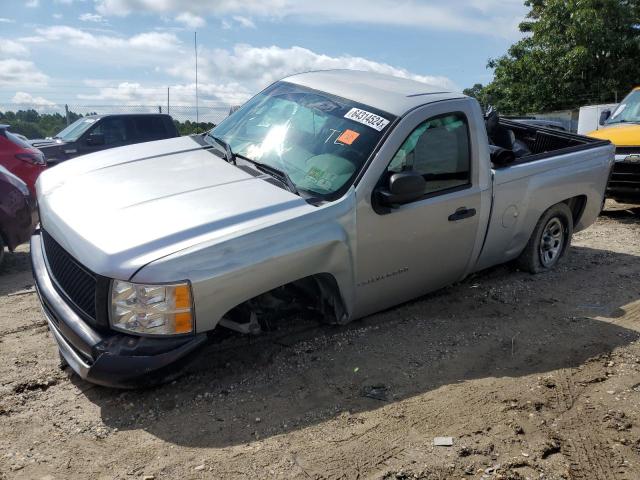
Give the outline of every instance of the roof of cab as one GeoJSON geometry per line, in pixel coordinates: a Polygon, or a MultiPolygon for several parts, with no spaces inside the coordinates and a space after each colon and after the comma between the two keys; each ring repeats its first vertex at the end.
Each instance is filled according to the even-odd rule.
{"type": "Polygon", "coordinates": [[[466,98],[464,94],[413,80],[393,76],[370,72],[350,70],[323,70],[303,73],[284,78],[283,81],[292,83],[325,92],[371,106],[397,116],[402,116],[410,110],[421,105],[438,101],[460,98],[466,98]]]}
{"type": "Polygon", "coordinates": [[[100,119],[108,117],[170,117],[170,115],[165,113],[109,113],[105,114],[88,114],[81,118],[96,119],[100,119]]]}

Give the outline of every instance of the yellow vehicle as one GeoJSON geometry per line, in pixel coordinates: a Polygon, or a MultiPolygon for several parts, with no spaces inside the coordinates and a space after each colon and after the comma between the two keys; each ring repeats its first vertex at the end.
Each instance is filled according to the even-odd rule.
{"type": "Polygon", "coordinates": [[[616,108],[613,112],[603,111],[600,120],[601,129],[591,132],[588,136],[611,141],[616,147],[615,162],[607,188],[606,196],[620,202],[640,204],[640,87],[636,87],[616,108]]]}

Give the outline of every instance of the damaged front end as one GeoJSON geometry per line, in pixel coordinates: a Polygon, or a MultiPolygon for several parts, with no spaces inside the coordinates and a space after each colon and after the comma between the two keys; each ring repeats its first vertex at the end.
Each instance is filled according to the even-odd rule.
{"type": "Polygon", "coordinates": [[[219,325],[232,330],[245,334],[257,335],[263,332],[274,330],[277,321],[285,317],[301,315],[310,316],[329,324],[344,324],[348,322],[348,316],[335,279],[329,274],[317,274],[295,281],[257,296],[239,305],[231,310],[220,320],[219,325]]]}
{"type": "Polygon", "coordinates": [[[63,362],[70,366],[80,377],[90,382],[105,386],[123,388],[135,388],[164,382],[178,374],[191,353],[204,344],[207,338],[206,334],[198,334],[169,338],[156,338],[123,334],[109,329],[92,326],[85,320],[75,304],[68,299],[50,273],[40,231],[31,238],[31,257],[36,289],[50,330],[56,341],[63,362]]]}

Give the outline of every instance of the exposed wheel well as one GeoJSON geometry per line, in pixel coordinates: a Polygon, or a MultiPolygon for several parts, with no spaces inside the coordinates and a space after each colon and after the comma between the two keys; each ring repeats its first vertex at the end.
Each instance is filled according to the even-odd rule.
{"type": "Polygon", "coordinates": [[[564,203],[568,206],[572,213],[573,221],[574,226],[577,225],[581,218],[587,203],[587,197],[584,195],[580,195],[566,200],[560,203],[564,203]]]}
{"type": "Polygon", "coordinates": [[[222,318],[220,325],[245,333],[258,333],[262,330],[268,329],[270,324],[278,318],[292,314],[314,312],[324,321],[328,323],[344,323],[347,317],[347,313],[338,284],[334,276],[328,273],[319,273],[293,281],[256,296],[229,310],[222,318]]]}

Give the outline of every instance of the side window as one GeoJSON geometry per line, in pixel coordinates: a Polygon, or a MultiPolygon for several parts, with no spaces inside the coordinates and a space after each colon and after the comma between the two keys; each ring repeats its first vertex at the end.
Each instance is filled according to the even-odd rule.
{"type": "Polygon", "coordinates": [[[135,123],[139,141],[149,141],[162,139],[166,138],[165,126],[161,118],[157,117],[137,117],[133,119],[135,123]]]}
{"type": "Polygon", "coordinates": [[[425,194],[428,194],[470,184],[470,157],[469,132],[466,117],[461,113],[453,113],[427,120],[416,128],[408,137],[393,158],[387,169],[387,176],[411,169],[422,174],[426,182],[425,194]]]}
{"type": "Polygon", "coordinates": [[[127,130],[126,119],[119,117],[110,117],[102,120],[98,124],[90,133],[102,134],[104,137],[104,145],[115,145],[124,143],[130,140],[130,136],[127,130]]]}

